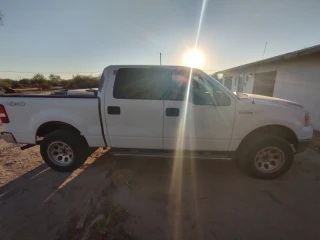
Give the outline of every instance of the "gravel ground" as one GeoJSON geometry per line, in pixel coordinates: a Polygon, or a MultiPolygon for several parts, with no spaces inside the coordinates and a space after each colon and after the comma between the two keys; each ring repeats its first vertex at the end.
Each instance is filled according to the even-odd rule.
{"type": "Polygon", "coordinates": [[[99,149],[92,154],[81,168],[72,173],[61,173],[50,170],[42,161],[37,146],[20,152],[19,145],[8,144],[0,139],[0,239],[112,239],[184,239],[320,239],[320,154],[312,150],[296,156],[295,162],[290,172],[278,180],[266,181],[253,179],[239,172],[233,162],[205,160],[185,160],[178,171],[173,171],[173,166],[178,163],[171,159],[125,158],[111,157],[106,150],[99,149]],[[116,219],[111,225],[108,219],[116,219]],[[96,220],[100,224],[94,224],[96,220]]]}

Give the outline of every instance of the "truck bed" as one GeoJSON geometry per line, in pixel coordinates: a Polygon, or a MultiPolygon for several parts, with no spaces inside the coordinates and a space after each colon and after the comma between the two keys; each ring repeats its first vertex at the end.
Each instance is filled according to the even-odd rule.
{"type": "Polygon", "coordinates": [[[0,95],[0,102],[5,108],[10,122],[4,125],[4,130],[13,134],[17,142],[22,143],[34,144],[36,141],[36,133],[40,126],[49,122],[61,122],[69,124],[79,130],[85,137],[89,145],[93,147],[104,145],[100,121],[98,104],[100,99],[92,93],[86,94],[62,95],[0,95]]]}

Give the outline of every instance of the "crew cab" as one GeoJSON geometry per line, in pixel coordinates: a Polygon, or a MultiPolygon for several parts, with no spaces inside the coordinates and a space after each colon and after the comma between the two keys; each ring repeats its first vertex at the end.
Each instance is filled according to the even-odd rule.
{"type": "Polygon", "coordinates": [[[0,118],[4,125],[3,138],[9,142],[26,144],[23,149],[38,144],[44,161],[52,168],[59,171],[72,171],[79,167],[88,157],[89,147],[110,147],[113,154],[120,155],[129,155],[189,158],[234,159],[241,170],[256,178],[271,179],[281,176],[290,168],[295,154],[304,150],[312,138],[313,130],[309,123],[309,115],[303,107],[296,103],[281,99],[241,93],[233,93],[201,70],[177,66],[108,66],[103,71],[98,91],[89,91],[84,94],[71,94],[42,96],[36,95],[4,95],[0,97],[0,118]]]}

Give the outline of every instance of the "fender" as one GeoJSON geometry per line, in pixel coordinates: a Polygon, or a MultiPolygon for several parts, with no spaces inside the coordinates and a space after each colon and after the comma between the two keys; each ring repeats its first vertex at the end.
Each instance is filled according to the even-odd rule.
{"type": "Polygon", "coordinates": [[[293,117],[289,118],[284,116],[280,113],[275,115],[272,119],[267,113],[263,113],[265,114],[254,115],[254,117],[243,116],[237,115],[235,122],[234,131],[233,129],[232,138],[228,150],[231,151],[235,151],[238,147],[242,140],[250,133],[258,128],[270,125],[274,125],[283,126],[288,128],[292,130],[299,139],[300,131],[303,127],[302,124],[297,117],[293,117]]]}
{"type": "Polygon", "coordinates": [[[28,128],[30,132],[36,133],[39,127],[43,124],[47,122],[57,121],[69,124],[77,129],[82,133],[85,135],[84,130],[84,124],[80,122],[82,121],[76,115],[69,111],[64,110],[55,108],[55,109],[50,108],[48,111],[42,111],[36,115],[29,121],[28,128]]]}

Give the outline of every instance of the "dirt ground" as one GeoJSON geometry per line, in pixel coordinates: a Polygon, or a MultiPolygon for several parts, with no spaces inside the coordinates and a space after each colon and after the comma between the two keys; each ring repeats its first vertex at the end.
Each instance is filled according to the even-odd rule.
{"type": "Polygon", "coordinates": [[[235,240],[258,239],[320,239],[320,155],[315,149],[296,156],[294,165],[286,175],[279,179],[271,181],[263,181],[250,178],[238,171],[234,163],[230,161],[188,160],[181,162],[172,159],[126,158],[112,157],[106,150],[98,149],[90,156],[84,166],[72,173],[61,173],[50,170],[42,161],[37,146],[20,152],[19,145],[8,144],[0,139],[0,239],[147,239],[222,239],[235,240]]]}

